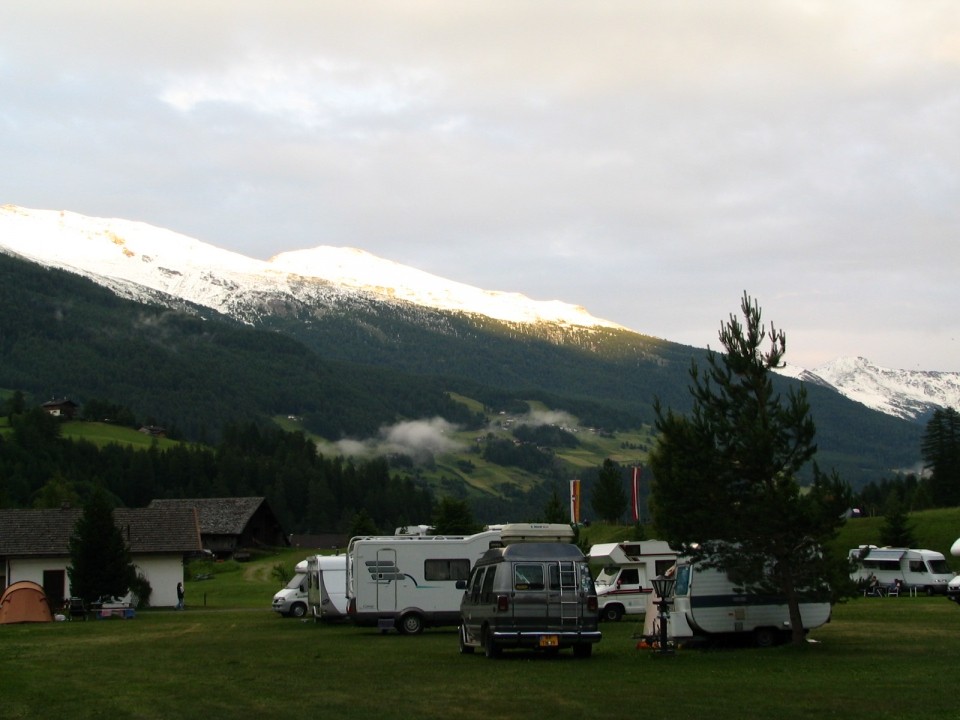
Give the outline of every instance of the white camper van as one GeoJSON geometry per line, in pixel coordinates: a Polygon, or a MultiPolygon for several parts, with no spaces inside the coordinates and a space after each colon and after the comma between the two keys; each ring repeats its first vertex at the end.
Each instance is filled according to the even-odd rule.
{"type": "Polygon", "coordinates": [[[872,576],[876,578],[880,587],[887,588],[895,584],[898,580],[907,588],[930,595],[945,593],[949,582],[955,577],[947,564],[943,554],[931,550],[887,547],[880,548],[870,545],[864,545],[849,551],[848,558],[857,565],[851,573],[851,579],[862,584],[867,584],[872,576]]]}
{"type": "Polygon", "coordinates": [[[650,580],[666,572],[675,564],[677,554],[666,542],[658,540],[598,544],[591,547],[588,556],[591,563],[604,563],[595,581],[601,620],[618,621],[626,614],[640,616],[646,612],[648,597],[652,591],[650,580]]]}
{"type": "MultiPolygon", "coordinates": [[[[722,636],[751,635],[754,643],[762,647],[774,645],[787,640],[791,633],[788,605],[782,597],[741,592],[725,572],[701,567],[681,557],[677,562],[675,573],[676,581],[673,605],[669,615],[668,632],[671,638],[679,642],[696,638],[710,639],[722,636]]],[[[829,622],[831,615],[831,606],[828,600],[801,602],[800,609],[804,630],[811,630],[829,622]]],[[[655,613],[650,612],[647,617],[648,622],[655,613]]]]}
{"type": "Polygon", "coordinates": [[[489,549],[515,542],[569,542],[574,535],[570,526],[546,524],[509,524],[468,536],[402,535],[352,538],[347,548],[347,610],[349,618],[361,625],[375,625],[383,629],[395,628],[405,634],[417,634],[427,626],[457,625],[463,591],[456,587],[458,580],[467,580],[474,563],[489,549]]]}
{"type": "Polygon", "coordinates": [[[272,609],[286,617],[304,617],[307,612],[307,588],[306,584],[307,570],[307,559],[296,564],[294,575],[284,588],[275,594],[272,601],[272,609]]]}
{"type": "Polygon", "coordinates": [[[331,556],[315,555],[307,559],[307,601],[315,620],[334,621],[346,618],[346,555],[331,556]]]}

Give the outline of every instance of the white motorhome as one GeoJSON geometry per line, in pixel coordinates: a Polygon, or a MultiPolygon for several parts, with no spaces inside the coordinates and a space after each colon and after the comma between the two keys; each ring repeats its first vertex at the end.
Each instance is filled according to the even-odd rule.
{"type": "Polygon", "coordinates": [[[906,588],[929,595],[945,593],[948,585],[955,575],[950,569],[943,554],[931,550],[887,547],[879,548],[872,545],[865,545],[849,550],[848,558],[856,565],[850,577],[856,582],[866,585],[875,577],[880,587],[888,588],[899,580],[906,588]]]}
{"type": "MultiPolygon", "coordinates": [[[[762,647],[777,644],[788,639],[791,633],[788,605],[783,597],[742,592],[724,571],[701,567],[685,558],[678,558],[675,571],[676,582],[672,608],[669,614],[668,635],[677,642],[699,638],[708,639],[724,636],[751,635],[755,644],[762,647]]],[[[828,600],[801,602],[800,610],[805,632],[829,622],[831,615],[831,606],[828,600]]],[[[649,611],[646,619],[649,624],[656,612],[649,611]]]]}
{"type": "Polygon", "coordinates": [[[648,597],[652,591],[650,580],[666,572],[675,564],[677,555],[666,542],[658,540],[598,544],[591,547],[588,556],[591,563],[604,563],[595,581],[601,620],[618,621],[625,615],[642,615],[646,613],[648,597]]]}
{"type": "Polygon", "coordinates": [[[307,558],[296,565],[294,575],[284,588],[279,591],[273,596],[272,609],[286,617],[295,617],[300,618],[306,616],[307,610],[307,558]]]}
{"type": "Polygon", "coordinates": [[[360,625],[375,625],[384,630],[394,628],[405,634],[417,634],[427,626],[458,625],[462,590],[456,588],[457,580],[467,580],[474,563],[489,549],[523,541],[550,542],[569,542],[574,535],[570,526],[547,524],[509,524],[468,536],[401,535],[352,538],[347,549],[347,610],[349,618],[360,625]]]}
{"type": "Polygon", "coordinates": [[[332,621],[346,618],[346,555],[327,556],[323,555],[315,555],[307,559],[307,601],[315,620],[332,621]]]}

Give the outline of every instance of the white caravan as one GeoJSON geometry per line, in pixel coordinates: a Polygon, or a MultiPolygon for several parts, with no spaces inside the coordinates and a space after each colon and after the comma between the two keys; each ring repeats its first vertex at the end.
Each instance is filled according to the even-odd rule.
{"type": "Polygon", "coordinates": [[[887,547],[880,548],[870,545],[864,545],[849,551],[848,558],[857,565],[851,573],[851,579],[862,584],[870,583],[871,576],[875,576],[880,587],[890,587],[898,580],[907,588],[930,595],[945,593],[948,585],[955,575],[950,569],[943,554],[931,550],[887,547]]]}
{"type": "Polygon", "coordinates": [[[332,621],[346,618],[346,555],[327,556],[323,555],[316,555],[307,558],[307,601],[315,620],[332,621]]]}
{"type": "Polygon", "coordinates": [[[384,630],[395,628],[405,634],[417,634],[427,626],[458,625],[463,590],[456,587],[458,580],[466,581],[474,564],[488,549],[516,542],[569,542],[574,535],[570,526],[549,524],[509,524],[468,536],[402,535],[352,538],[347,548],[347,609],[349,618],[360,625],[375,625],[384,630]]]}
{"type": "Polygon", "coordinates": [[[296,564],[294,575],[284,588],[279,591],[273,596],[272,609],[286,617],[304,617],[307,612],[307,589],[306,585],[307,569],[307,559],[296,564]]]}
{"type": "MultiPolygon", "coordinates": [[[[673,603],[668,622],[668,634],[674,641],[681,642],[697,638],[708,639],[725,636],[750,635],[757,646],[770,646],[787,640],[791,633],[788,605],[783,597],[739,591],[726,573],[719,570],[699,567],[685,558],[677,561],[675,573],[676,581],[673,603]]],[[[819,627],[830,621],[831,607],[829,600],[803,602],[799,605],[804,631],[819,627]]],[[[657,611],[649,610],[646,623],[650,624],[657,611]]]]}
{"type": "Polygon", "coordinates": [[[604,563],[595,581],[601,620],[619,621],[623,615],[642,615],[646,613],[648,597],[652,592],[651,579],[665,573],[675,564],[677,555],[666,542],[657,540],[598,544],[591,547],[588,556],[591,563],[604,563]]]}

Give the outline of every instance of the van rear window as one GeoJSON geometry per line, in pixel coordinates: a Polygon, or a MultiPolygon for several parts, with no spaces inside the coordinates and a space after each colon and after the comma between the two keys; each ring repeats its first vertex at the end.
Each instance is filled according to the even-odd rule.
{"type": "Polygon", "coordinates": [[[514,568],[514,589],[518,591],[540,590],[541,591],[545,589],[544,578],[543,564],[521,563],[517,563],[514,568]]]}

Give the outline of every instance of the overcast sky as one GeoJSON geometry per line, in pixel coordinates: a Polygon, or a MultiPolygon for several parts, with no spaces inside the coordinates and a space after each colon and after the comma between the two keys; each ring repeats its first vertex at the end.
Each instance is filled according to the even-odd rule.
{"type": "Polygon", "coordinates": [[[651,0],[287,1],[14,0],[4,6],[0,34],[0,203],[144,221],[261,259],[285,250],[346,245],[471,285],[581,304],[593,314],[648,334],[701,347],[718,347],[717,332],[746,289],[787,337],[787,361],[810,369],[840,356],[861,355],[886,368],[960,370],[960,2],[651,0]]]}

